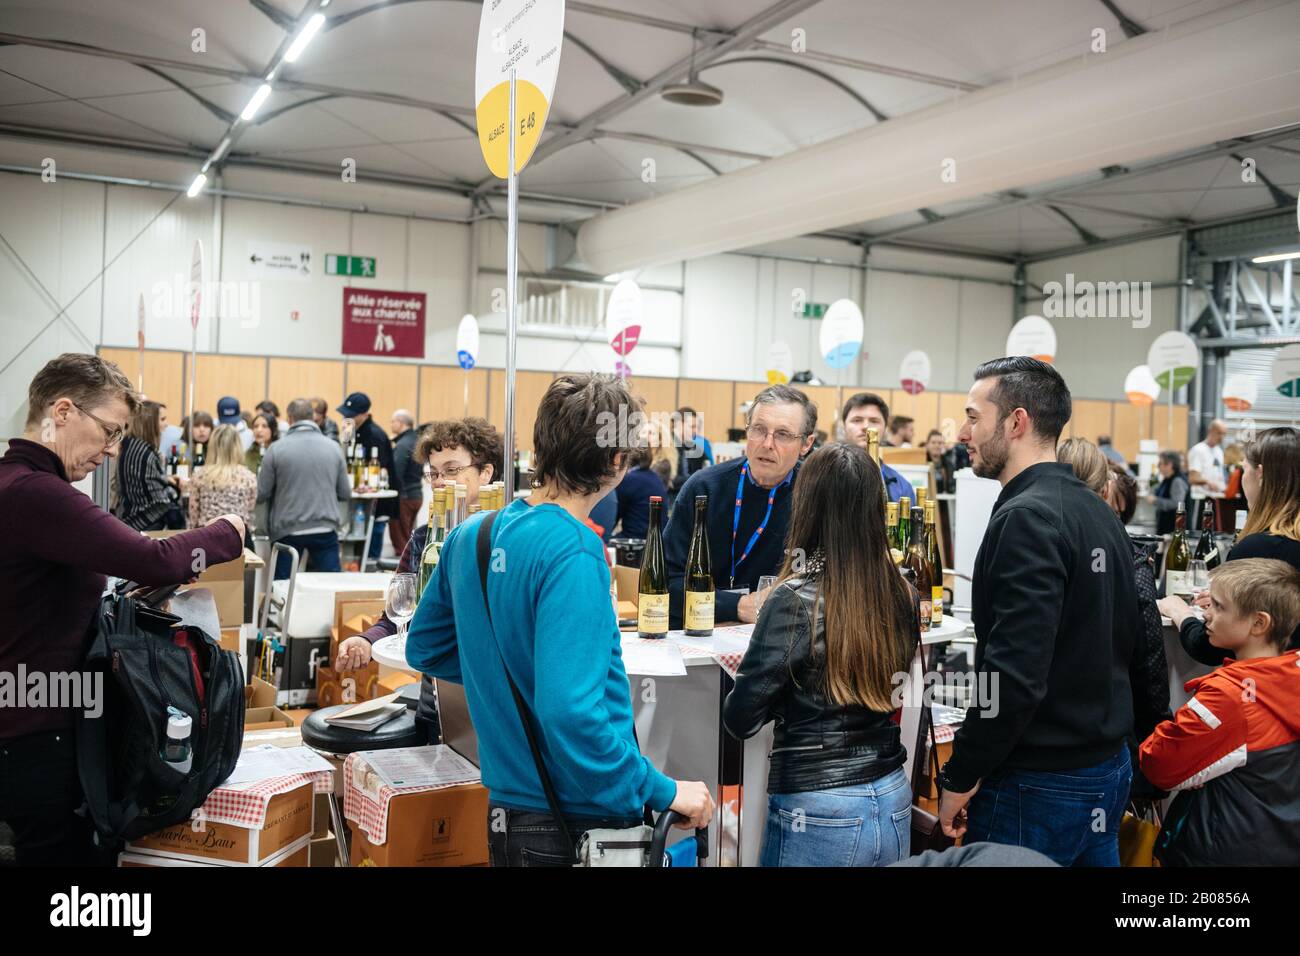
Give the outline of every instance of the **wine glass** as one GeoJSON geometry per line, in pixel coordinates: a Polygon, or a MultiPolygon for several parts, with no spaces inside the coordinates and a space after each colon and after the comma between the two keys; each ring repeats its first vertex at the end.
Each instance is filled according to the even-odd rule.
{"type": "Polygon", "coordinates": [[[776,585],[777,579],[777,575],[764,575],[759,578],[756,589],[756,611],[760,610],[769,595],[771,589],[776,585]]]}
{"type": "Polygon", "coordinates": [[[399,635],[404,635],[407,624],[414,614],[417,604],[417,575],[413,573],[395,573],[389,581],[386,591],[386,612],[389,618],[399,625],[399,635]]]}
{"type": "Polygon", "coordinates": [[[1192,593],[1196,594],[1209,587],[1209,574],[1205,560],[1197,558],[1189,562],[1187,574],[1192,593]]]}

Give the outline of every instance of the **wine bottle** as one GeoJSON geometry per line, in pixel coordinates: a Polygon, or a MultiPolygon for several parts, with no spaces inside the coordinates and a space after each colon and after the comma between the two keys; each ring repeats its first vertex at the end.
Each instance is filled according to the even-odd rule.
{"type": "Polygon", "coordinates": [[[179,462],[179,458],[177,450],[177,445],[172,444],[166,463],[168,476],[176,476],[179,462]]]}
{"type": "Polygon", "coordinates": [[[377,447],[372,447],[371,453],[367,468],[366,477],[366,485],[372,490],[377,490],[379,486],[380,467],[377,447]]]}
{"type": "Polygon", "coordinates": [[[936,521],[936,502],[928,499],[925,503],[925,526],[927,545],[927,555],[931,566],[932,576],[932,627],[938,628],[943,622],[943,567],[939,545],[936,521]]]}
{"type": "Polygon", "coordinates": [[[183,481],[188,480],[189,476],[189,456],[187,444],[182,443],[180,447],[180,453],[175,473],[178,478],[183,481]]]}
{"type": "Polygon", "coordinates": [[[657,639],[666,637],[669,627],[669,596],[667,575],[660,528],[662,501],[661,496],[651,496],[649,500],[649,522],[638,586],[638,635],[643,638],[657,639]]]}
{"type": "Polygon", "coordinates": [[[901,496],[899,502],[898,548],[905,553],[910,544],[911,532],[911,521],[912,505],[910,496],[901,496]]]}
{"type": "Polygon", "coordinates": [[[880,441],[879,432],[873,428],[869,428],[867,432],[868,440],[868,453],[875,464],[881,476],[882,498],[883,503],[888,505],[890,498],[885,484],[880,452],[880,441]]]}
{"type": "Polygon", "coordinates": [[[690,636],[709,636],[713,633],[715,614],[715,600],[707,528],[707,496],[700,495],[695,497],[695,517],[685,570],[684,587],[684,623],[685,633],[690,636]]]}
{"type": "Polygon", "coordinates": [[[1166,596],[1177,595],[1188,597],[1192,594],[1192,584],[1188,568],[1191,557],[1190,549],[1187,543],[1185,504],[1180,501],[1177,506],[1174,531],[1165,558],[1164,579],[1166,596]]]}
{"type": "Polygon", "coordinates": [[[443,537],[444,514],[443,507],[443,493],[441,489],[435,489],[430,503],[425,545],[422,555],[417,582],[418,595],[422,595],[424,589],[431,577],[439,559],[443,537]]]}
{"type": "Polygon", "coordinates": [[[922,633],[929,632],[932,620],[932,594],[933,580],[924,540],[925,533],[924,516],[920,508],[913,508],[909,522],[909,541],[903,564],[911,573],[912,581],[920,598],[920,629],[922,633]]]}
{"type": "Polygon", "coordinates": [[[903,556],[903,550],[898,547],[899,503],[890,501],[886,505],[886,521],[887,545],[894,563],[897,566],[901,564],[903,556]]]}
{"type": "Polygon", "coordinates": [[[1202,531],[1194,554],[1195,558],[1205,561],[1207,570],[1211,570],[1221,564],[1219,551],[1215,542],[1214,527],[1214,511],[1210,498],[1203,503],[1202,520],[1202,531]]]}
{"type": "Polygon", "coordinates": [[[1248,518],[1248,510],[1243,508],[1238,510],[1235,515],[1233,546],[1236,545],[1245,526],[1248,518]]]}
{"type": "Polygon", "coordinates": [[[193,464],[194,470],[197,474],[197,470],[205,465],[205,443],[196,443],[193,464]]]}

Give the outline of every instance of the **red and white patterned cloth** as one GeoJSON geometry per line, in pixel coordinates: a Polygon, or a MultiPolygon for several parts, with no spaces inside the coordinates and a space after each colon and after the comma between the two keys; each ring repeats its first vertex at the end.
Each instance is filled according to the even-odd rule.
{"type": "Polygon", "coordinates": [[[378,792],[378,801],[353,784],[355,761],[362,758],[358,752],[347,755],[344,765],[344,816],[363,830],[372,844],[383,844],[386,840],[387,817],[390,801],[395,795],[433,791],[478,781],[474,780],[453,781],[445,784],[404,787],[393,787],[381,782],[378,792]]]}
{"type": "Polygon", "coordinates": [[[934,726],[934,738],[936,743],[943,743],[951,741],[961,724],[945,724],[934,726]]]}
{"type": "Polygon", "coordinates": [[[211,793],[203,805],[202,813],[206,822],[223,823],[251,829],[261,829],[264,824],[267,808],[271,799],[276,796],[291,791],[308,783],[313,784],[313,793],[330,792],[333,786],[333,771],[322,770],[264,779],[243,789],[219,787],[211,793]]]}

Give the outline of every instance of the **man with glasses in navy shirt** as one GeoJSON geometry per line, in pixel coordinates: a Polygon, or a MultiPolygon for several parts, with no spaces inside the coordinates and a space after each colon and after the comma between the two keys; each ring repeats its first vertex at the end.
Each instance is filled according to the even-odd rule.
{"type": "Polygon", "coordinates": [[[791,492],[801,458],[810,451],[816,431],[817,407],[803,392],[784,384],[764,388],[755,398],[747,415],[746,456],[704,469],[692,475],[682,487],[663,538],[670,593],[670,627],[682,627],[685,566],[694,522],[694,499],[702,494],[708,498],[707,529],[716,594],[715,615],[717,622],[756,622],[760,600],[754,593],[761,576],[777,574],[784,559],[784,541],[790,513],[791,492]]]}

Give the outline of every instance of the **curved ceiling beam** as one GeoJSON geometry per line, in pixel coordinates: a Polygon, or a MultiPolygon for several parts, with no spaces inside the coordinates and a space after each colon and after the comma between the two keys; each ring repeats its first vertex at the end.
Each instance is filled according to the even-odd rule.
{"type": "Polygon", "coordinates": [[[712,63],[700,69],[698,73],[737,63],[754,62],[776,64],[805,71],[835,86],[851,97],[869,111],[878,122],[883,122],[889,118],[848,85],[831,75],[809,65],[775,57],[761,56],[740,56],[712,63]]]}
{"type": "Polygon", "coordinates": [[[145,64],[134,64],[140,68],[164,80],[197,101],[216,117],[227,123],[233,122],[235,115],[209,100],[159,69],[145,64]]]}
{"type": "Polygon", "coordinates": [[[321,101],[340,98],[333,94],[325,94],[303,100],[297,101],[279,109],[264,114],[253,121],[253,125],[260,126],[284,114],[300,107],[317,103],[321,101]]]}

